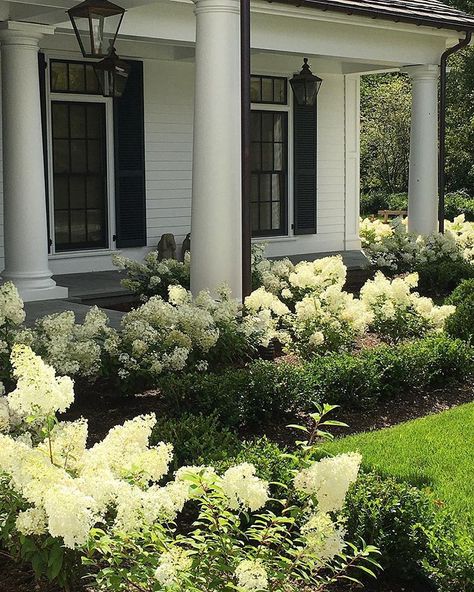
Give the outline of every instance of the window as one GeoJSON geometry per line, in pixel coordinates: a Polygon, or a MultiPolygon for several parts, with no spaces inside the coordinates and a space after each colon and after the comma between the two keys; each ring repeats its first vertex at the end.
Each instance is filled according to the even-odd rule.
{"type": "Polygon", "coordinates": [[[105,125],[105,107],[104,103],[53,101],[52,108],[54,229],[56,251],[66,251],[90,248],[103,248],[107,246],[107,181],[105,125]]]}
{"type": "Polygon", "coordinates": [[[263,110],[261,111],[252,111],[251,116],[251,212],[252,232],[254,236],[268,236],[285,234],[287,227],[287,188],[288,156],[287,123],[288,115],[286,111],[275,111],[263,110]]]}
{"type": "Polygon", "coordinates": [[[98,81],[92,63],[56,60],[50,60],[50,77],[51,91],[57,93],[67,93],[96,95],[101,94],[99,88],[98,81]]]}
{"type": "Polygon", "coordinates": [[[287,79],[282,77],[261,76],[251,75],[251,102],[254,103],[287,105],[287,79]]]}

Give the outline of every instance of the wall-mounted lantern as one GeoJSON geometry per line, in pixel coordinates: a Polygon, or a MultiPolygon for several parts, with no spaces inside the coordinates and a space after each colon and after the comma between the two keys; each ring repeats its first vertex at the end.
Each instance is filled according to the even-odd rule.
{"type": "Polygon", "coordinates": [[[104,58],[110,53],[110,47],[113,47],[125,12],[126,10],[107,0],[86,0],[67,11],[70,19],[83,56],[87,58],[104,58]]]}
{"type": "Polygon", "coordinates": [[[99,83],[100,89],[104,97],[118,98],[123,94],[131,68],[127,62],[119,58],[116,53],[115,48],[112,47],[109,54],[106,58],[94,65],[95,72],[99,83]]]}
{"type": "Polygon", "coordinates": [[[316,98],[323,80],[312,73],[308,64],[308,59],[304,57],[304,63],[301,71],[299,74],[295,74],[290,81],[290,84],[294,94],[295,99],[298,105],[305,106],[314,106],[316,102],[316,98]]]}

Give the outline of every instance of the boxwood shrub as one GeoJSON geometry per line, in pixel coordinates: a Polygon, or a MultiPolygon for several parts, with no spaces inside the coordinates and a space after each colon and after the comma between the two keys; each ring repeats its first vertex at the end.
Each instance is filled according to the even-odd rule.
{"type": "Polygon", "coordinates": [[[218,374],[190,374],[183,377],[164,377],[159,384],[167,411],[170,415],[186,412],[208,415],[213,414],[225,425],[230,427],[245,426],[251,427],[286,414],[294,415],[298,411],[313,410],[316,403],[325,402],[364,407],[375,404],[379,400],[392,397],[404,392],[442,386],[452,380],[461,380],[474,373],[474,349],[466,342],[443,335],[421,339],[391,347],[384,345],[364,351],[357,355],[345,353],[328,355],[302,364],[278,363],[259,360],[244,368],[227,370],[218,374]]]}
{"type": "Polygon", "coordinates": [[[474,335],[474,278],[463,282],[458,286],[447,300],[447,303],[456,305],[456,312],[447,319],[446,330],[452,337],[459,338],[472,342],[474,335]]]}

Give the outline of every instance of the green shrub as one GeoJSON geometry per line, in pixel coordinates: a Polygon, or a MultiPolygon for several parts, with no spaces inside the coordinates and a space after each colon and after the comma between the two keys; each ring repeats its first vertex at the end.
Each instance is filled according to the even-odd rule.
{"type": "Polygon", "coordinates": [[[467,221],[474,221],[474,198],[470,197],[466,192],[460,191],[447,194],[445,198],[445,218],[451,220],[461,214],[464,214],[467,221]]]}
{"type": "Polygon", "coordinates": [[[466,341],[472,341],[474,334],[474,278],[463,282],[457,287],[447,301],[448,303],[456,306],[456,312],[448,318],[446,325],[446,331],[453,337],[462,339],[466,341]]]}
{"type": "Polygon", "coordinates": [[[294,364],[257,361],[242,369],[231,369],[218,374],[190,374],[183,377],[168,377],[160,381],[159,385],[170,414],[177,414],[185,412],[207,415],[214,413],[221,422],[230,427],[246,425],[252,427],[274,418],[281,421],[285,414],[293,414],[300,410],[313,410],[316,404],[325,401],[355,406],[368,406],[383,398],[389,398],[403,392],[441,386],[452,380],[461,380],[474,372],[474,349],[467,343],[444,336],[436,336],[405,343],[392,347],[384,345],[357,354],[331,354],[306,363],[294,364]]]}
{"type": "Polygon", "coordinates": [[[439,295],[445,295],[450,293],[463,281],[469,279],[474,278],[474,265],[464,260],[461,259],[457,260],[444,260],[422,264],[418,264],[414,269],[419,275],[419,281],[418,285],[420,293],[424,294],[439,295]]]}
{"type": "Polygon", "coordinates": [[[411,485],[397,481],[390,477],[383,477],[373,474],[360,475],[356,483],[352,485],[347,496],[344,511],[348,538],[354,540],[360,537],[368,544],[376,545],[381,553],[379,561],[387,574],[413,582],[413,579],[429,579],[434,582],[439,592],[474,592],[474,540],[459,530],[450,514],[439,508],[437,503],[430,494],[411,485]]]}
{"type": "Polygon", "coordinates": [[[155,445],[161,442],[169,442],[173,444],[173,459],[170,469],[175,470],[182,466],[189,465],[214,464],[238,453],[239,449],[239,441],[236,435],[219,422],[215,414],[205,416],[185,413],[178,418],[158,418],[150,439],[150,444],[155,445]]]}
{"type": "Polygon", "coordinates": [[[380,562],[386,572],[406,577],[422,572],[422,562],[430,552],[429,538],[427,532],[431,531],[436,521],[435,511],[432,499],[425,493],[417,488],[405,483],[401,483],[392,478],[383,478],[374,474],[361,475],[349,491],[344,510],[348,535],[354,539],[359,537],[368,543],[377,545],[381,553],[380,562]]]}

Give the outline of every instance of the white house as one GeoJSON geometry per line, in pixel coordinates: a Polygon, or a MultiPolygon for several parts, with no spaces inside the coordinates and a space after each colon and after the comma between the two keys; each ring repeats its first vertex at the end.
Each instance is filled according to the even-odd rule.
{"type": "MultiPolygon", "coordinates": [[[[91,62],[83,59],[65,11],[76,3],[72,0],[0,1],[1,84],[2,90],[3,217],[0,221],[0,252],[3,279],[15,281],[25,301],[65,297],[67,291],[51,275],[112,269],[111,254],[115,251],[140,259],[166,233],[173,233],[179,244],[192,228],[192,288],[211,287],[227,279],[237,296],[241,293],[241,213],[239,0],[120,0],[126,12],[116,45],[118,54],[133,65],[123,98],[114,101],[100,94],[91,62]]],[[[438,76],[441,55],[474,28],[474,18],[433,0],[304,0],[300,2],[252,0],[252,226],[255,239],[265,238],[270,257],[359,250],[359,81],[362,74],[401,69],[413,79],[412,142],[410,161],[410,222],[415,230],[426,232],[436,229],[437,193],[438,76]],[[304,57],[308,57],[313,72],[323,79],[315,109],[296,107],[287,80],[300,69],[304,57]]]]}

